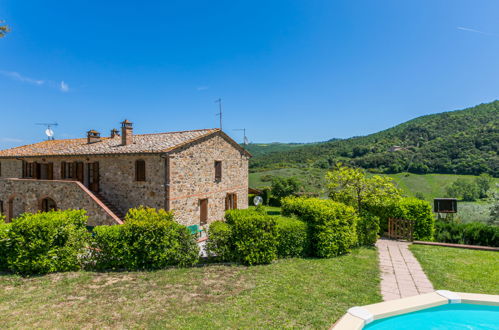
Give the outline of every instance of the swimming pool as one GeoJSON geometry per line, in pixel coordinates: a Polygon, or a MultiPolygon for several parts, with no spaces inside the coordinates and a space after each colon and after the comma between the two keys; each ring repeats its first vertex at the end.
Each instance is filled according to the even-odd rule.
{"type": "Polygon", "coordinates": [[[435,292],[363,306],[351,307],[346,314],[332,326],[332,330],[353,330],[414,329],[453,329],[482,330],[486,329],[499,330],[499,295],[478,294],[437,290],[435,292]]]}
{"type": "Polygon", "coordinates": [[[468,304],[448,304],[430,308],[406,314],[386,318],[371,322],[363,328],[369,330],[400,329],[405,329],[409,330],[414,329],[465,329],[469,330],[488,329],[499,329],[499,306],[495,306],[468,304]]]}

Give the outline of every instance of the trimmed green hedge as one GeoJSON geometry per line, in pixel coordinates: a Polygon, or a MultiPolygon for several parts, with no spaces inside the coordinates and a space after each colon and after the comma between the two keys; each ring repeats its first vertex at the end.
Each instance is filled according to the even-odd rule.
{"type": "Polygon", "coordinates": [[[90,234],[85,229],[87,218],[85,210],[67,210],[33,214],[25,213],[18,218],[14,219],[7,233],[2,235],[8,237],[7,258],[8,269],[16,273],[25,275],[78,270],[82,268],[82,261],[81,256],[85,254],[90,234]]]}
{"type": "Polygon", "coordinates": [[[109,226],[98,226],[94,228],[94,235],[93,239],[95,267],[99,269],[125,269],[129,270],[158,269],[170,266],[192,266],[198,262],[199,249],[194,238],[186,227],[174,222],[172,212],[141,207],[137,209],[130,209],[123,225],[109,226]]]}
{"type": "Polygon", "coordinates": [[[10,246],[10,240],[8,234],[12,225],[9,223],[0,223],[0,271],[7,271],[8,269],[7,256],[8,258],[8,250],[10,246]]]}
{"type": "Polygon", "coordinates": [[[439,242],[462,244],[499,247],[499,227],[476,222],[466,223],[457,223],[441,221],[436,221],[435,226],[435,240],[439,242]]]}
{"type": "Polygon", "coordinates": [[[279,258],[296,257],[304,257],[309,255],[310,251],[309,229],[307,223],[297,219],[284,217],[275,216],[274,218],[276,222],[277,236],[277,254],[279,258]]]}
{"type": "Polygon", "coordinates": [[[262,213],[250,210],[230,210],[226,212],[226,222],[231,228],[231,239],[232,255],[234,260],[247,265],[262,264],[268,264],[277,258],[277,233],[275,220],[271,217],[262,213]]]}
{"type": "Polygon", "coordinates": [[[296,215],[302,220],[309,224],[310,228],[312,245],[312,253],[319,257],[331,257],[343,254],[349,252],[351,248],[357,244],[357,227],[358,217],[355,211],[352,207],[333,201],[314,198],[306,198],[287,197],[282,200],[282,210],[284,215],[296,215]]]}
{"type": "Polygon", "coordinates": [[[230,261],[233,259],[232,252],[233,248],[231,244],[232,240],[232,232],[231,227],[226,222],[220,221],[216,221],[211,223],[209,227],[208,234],[209,239],[207,242],[206,249],[209,256],[214,258],[219,261],[230,261]]]}
{"type": "Polygon", "coordinates": [[[357,224],[357,229],[358,245],[363,246],[374,245],[378,238],[378,233],[380,229],[380,219],[378,216],[371,214],[367,212],[362,212],[360,215],[359,220],[357,224]]]}

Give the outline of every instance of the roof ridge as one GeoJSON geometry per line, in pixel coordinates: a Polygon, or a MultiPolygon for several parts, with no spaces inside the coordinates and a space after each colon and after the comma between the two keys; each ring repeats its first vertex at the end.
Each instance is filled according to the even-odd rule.
{"type": "Polygon", "coordinates": [[[190,132],[209,131],[214,131],[221,130],[218,128],[207,128],[205,129],[186,130],[180,131],[164,132],[152,133],[134,134],[134,136],[155,135],[166,134],[168,134],[185,133],[190,132]]]}

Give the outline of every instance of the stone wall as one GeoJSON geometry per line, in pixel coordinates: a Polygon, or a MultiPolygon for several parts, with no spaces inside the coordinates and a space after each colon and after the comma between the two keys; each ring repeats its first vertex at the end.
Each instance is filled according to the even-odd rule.
{"type": "Polygon", "coordinates": [[[40,210],[41,202],[44,198],[51,198],[56,204],[58,209],[85,209],[89,218],[88,225],[92,226],[101,225],[110,225],[122,223],[119,219],[115,218],[113,214],[98,200],[81,184],[75,181],[45,180],[19,179],[0,179],[0,200],[3,201],[4,211],[8,219],[17,217],[24,212],[36,213],[40,210]],[[12,202],[12,207],[8,206],[12,202]],[[12,214],[9,213],[12,208],[12,214]]]}
{"type": "Polygon", "coordinates": [[[237,193],[237,205],[240,209],[248,207],[248,158],[244,153],[237,149],[222,135],[216,134],[186,146],[180,150],[173,152],[170,156],[170,209],[174,211],[176,220],[185,225],[200,224],[200,200],[208,198],[208,223],[223,219],[225,210],[225,199],[228,193],[237,193]],[[222,179],[219,183],[215,179],[215,161],[222,161],[222,179]]]}

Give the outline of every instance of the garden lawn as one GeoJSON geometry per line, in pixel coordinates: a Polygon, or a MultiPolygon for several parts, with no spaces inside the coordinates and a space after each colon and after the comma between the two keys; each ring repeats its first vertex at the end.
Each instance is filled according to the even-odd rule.
{"type": "Polygon", "coordinates": [[[409,247],[420,263],[435,288],[463,292],[493,294],[499,294],[499,252],[470,250],[464,249],[417,245],[414,244],[409,247]]]}
{"type": "Polygon", "coordinates": [[[122,328],[150,327],[163,328],[274,328],[290,327],[328,328],[350,307],[381,301],[379,290],[379,275],[376,250],[362,248],[354,250],[351,254],[331,259],[282,259],[270,265],[247,267],[236,265],[213,265],[182,269],[170,269],[152,272],[121,272],[107,273],[85,272],[62,273],[30,278],[23,278],[12,275],[0,275],[0,323],[3,328],[99,328],[103,327],[122,328]]]}

